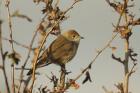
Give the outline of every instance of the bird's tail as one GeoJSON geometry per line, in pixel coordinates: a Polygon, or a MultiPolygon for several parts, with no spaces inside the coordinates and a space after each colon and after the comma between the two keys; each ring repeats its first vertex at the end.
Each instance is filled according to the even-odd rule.
{"type": "MultiPolygon", "coordinates": [[[[52,63],[48,62],[46,63],[40,62],[39,62],[36,64],[36,68],[39,68],[44,67],[52,63]]],[[[28,71],[27,75],[31,75],[33,72],[33,68],[32,68],[28,71]]]]}
{"type": "MultiPolygon", "coordinates": [[[[42,55],[41,57],[40,55],[40,59],[39,57],[38,61],[36,65],[36,68],[38,68],[46,66],[52,63],[49,62],[51,62],[48,57],[48,51],[47,53],[48,49],[44,51],[42,55]]],[[[33,68],[31,68],[27,74],[27,75],[31,75],[33,72],[33,68]]]]}

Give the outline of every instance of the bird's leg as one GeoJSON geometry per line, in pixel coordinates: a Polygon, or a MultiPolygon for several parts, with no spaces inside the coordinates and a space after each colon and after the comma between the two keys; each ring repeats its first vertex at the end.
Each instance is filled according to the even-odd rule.
{"type": "Polygon", "coordinates": [[[62,64],[61,69],[60,82],[59,87],[60,85],[60,89],[64,89],[65,85],[65,79],[66,73],[65,75],[66,70],[65,69],[65,65],[63,65],[62,64]]]}
{"type": "Polygon", "coordinates": [[[65,65],[61,65],[61,70],[62,72],[66,72],[66,70],[65,65]]]}
{"type": "Polygon", "coordinates": [[[61,71],[64,71],[62,72],[66,74],[64,75],[69,75],[67,74],[71,73],[71,71],[67,71],[65,67],[65,65],[61,65],[61,71]]]}

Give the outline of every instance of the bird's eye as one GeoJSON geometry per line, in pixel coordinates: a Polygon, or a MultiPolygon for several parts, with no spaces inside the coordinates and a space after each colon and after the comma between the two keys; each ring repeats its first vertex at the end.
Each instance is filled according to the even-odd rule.
{"type": "Polygon", "coordinates": [[[74,38],[77,36],[73,35],[73,39],[74,38]]]}

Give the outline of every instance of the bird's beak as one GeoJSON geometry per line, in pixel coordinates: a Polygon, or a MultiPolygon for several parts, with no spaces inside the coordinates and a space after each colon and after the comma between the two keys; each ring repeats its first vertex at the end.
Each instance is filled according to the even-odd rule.
{"type": "Polygon", "coordinates": [[[80,39],[84,39],[85,38],[81,36],[80,39]]]}

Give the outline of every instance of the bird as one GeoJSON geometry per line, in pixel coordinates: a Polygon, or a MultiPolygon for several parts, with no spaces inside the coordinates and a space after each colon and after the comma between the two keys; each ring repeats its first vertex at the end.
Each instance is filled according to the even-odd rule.
{"type": "MultiPolygon", "coordinates": [[[[59,35],[58,36],[50,45],[42,54],[38,59],[38,61],[36,65],[36,68],[40,68],[48,65],[54,63],[52,64],[56,64],[60,66],[63,66],[69,62],[73,59],[77,52],[78,47],[81,39],[83,39],[82,35],[81,37],[80,35],[77,31],[73,29],[68,29],[70,30],[66,31],[59,35]]],[[[27,75],[31,75],[33,73],[33,69],[30,69],[28,73],[27,74],[27,75]]]]}

